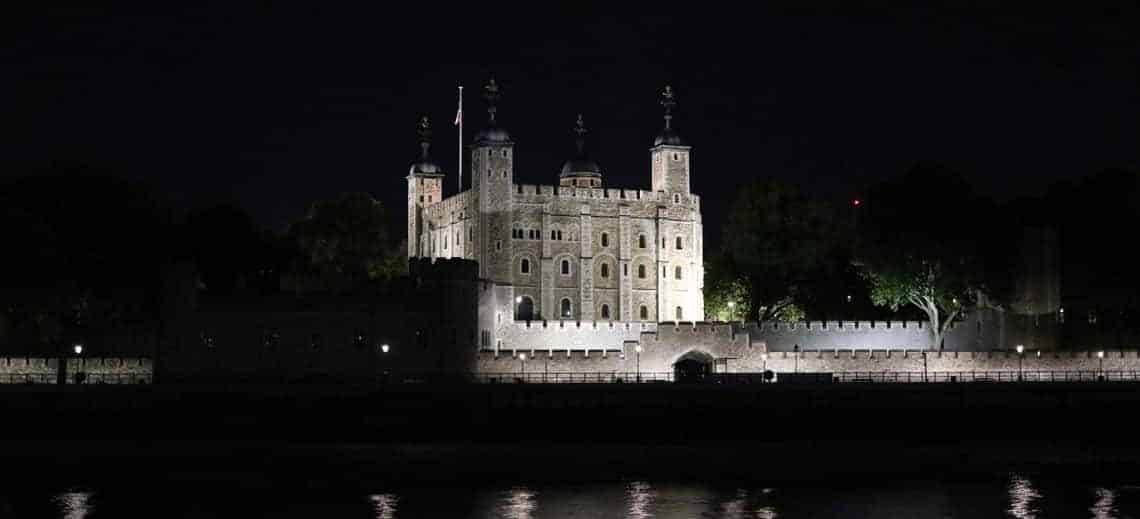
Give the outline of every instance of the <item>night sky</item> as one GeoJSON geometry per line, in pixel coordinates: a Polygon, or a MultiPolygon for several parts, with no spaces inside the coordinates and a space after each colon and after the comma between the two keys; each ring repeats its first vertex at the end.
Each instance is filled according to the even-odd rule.
{"type": "Polygon", "coordinates": [[[390,12],[390,2],[371,2],[361,11],[322,5],[299,9],[235,7],[229,3],[175,10],[155,5],[134,9],[60,8],[10,17],[1,48],[0,114],[9,130],[0,162],[0,176],[20,176],[53,159],[81,161],[150,183],[184,210],[228,201],[243,205],[264,227],[281,229],[313,200],[346,191],[369,191],[389,208],[394,229],[402,229],[406,170],[417,154],[415,126],[419,113],[429,114],[435,126],[434,157],[447,171],[446,191],[455,192],[456,132],[453,126],[457,84],[466,86],[465,116],[468,141],[487,119],[479,88],[492,73],[501,86],[500,120],[516,141],[516,182],[553,185],[562,162],[572,154],[574,117],[582,112],[590,132],[589,150],[602,164],[606,186],[649,189],[648,147],[663,123],[656,93],[668,82],[677,90],[680,133],[693,145],[693,190],[705,198],[706,238],[713,243],[736,185],[758,175],[784,178],[826,198],[844,199],[879,178],[901,172],[916,160],[939,160],[959,169],[982,190],[1000,199],[1039,193],[1054,179],[1078,177],[1108,166],[1137,167],[1140,138],[1140,9],[1132,2],[1093,11],[1070,2],[1065,9],[892,7],[884,3],[828,8],[767,7],[746,12],[726,5],[702,13],[658,4],[629,15],[585,8],[518,11],[499,3],[473,2],[462,10],[439,5],[420,12],[390,12]]]}

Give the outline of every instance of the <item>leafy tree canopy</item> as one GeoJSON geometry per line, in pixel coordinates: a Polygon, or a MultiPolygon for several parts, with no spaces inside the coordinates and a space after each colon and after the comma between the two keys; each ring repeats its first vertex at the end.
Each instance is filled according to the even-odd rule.
{"type": "Polygon", "coordinates": [[[976,194],[960,175],[941,166],[923,164],[913,168],[900,177],[882,183],[869,190],[858,216],[860,241],[855,262],[869,286],[872,303],[895,310],[908,305],[920,309],[930,321],[932,347],[938,347],[949,324],[976,302],[978,297],[986,292],[986,261],[994,212],[992,203],[976,194]]]}
{"type": "Polygon", "coordinates": [[[722,235],[722,267],[729,282],[743,283],[747,293],[748,318],[753,320],[798,319],[803,317],[801,306],[797,304],[806,282],[833,268],[831,262],[840,246],[832,215],[826,206],[808,198],[793,186],[776,180],[761,179],[743,187],[729,209],[729,216],[722,235]]]}
{"type": "Polygon", "coordinates": [[[354,282],[389,279],[402,273],[404,268],[404,253],[389,235],[384,209],[381,204],[365,193],[346,193],[335,199],[318,201],[311,206],[306,217],[294,223],[288,233],[298,246],[309,263],[324,275],[331,275],[354,282]]]}

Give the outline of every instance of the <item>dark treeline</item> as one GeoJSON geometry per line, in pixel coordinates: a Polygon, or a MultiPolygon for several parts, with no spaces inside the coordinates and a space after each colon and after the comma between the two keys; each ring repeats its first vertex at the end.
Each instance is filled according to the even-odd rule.
{"type": "Polygon", "coordinates": [[[913,319],[927,321],[938,330],[979,306],[1007,310],[1025,318],[1055,320],[1069,337],[1120,344],[1140,330],[1140,278],[1135,267],[1140,259],[1129,239],[1140,218],[1140,173],[1112,168],[1051,186],[1045,195],[1000,203],[976,191],[958,172],[936,163],[921,163],[871,186],[854,198],[837,203],[812,198],[793,185],[768,179],[757,179],[742,188],[729,210],[719,250],[705,250],[707,319],[794,320],[913,319]]]}
{"type": "Polygon", "coordinates": [[[0,260],[0,352],[24,354],[54,354],[70,350],[72,344],[82,342],[95,354],[116,341],[97,338],[157,335],[161,328],[176,277],[188,275],[201,298],[228,298],[276,292],[301,280],[315,280],[318,285],[337,290],[364,290],[401,272],[403,247],[393,240],[384,209],[367,194],[351,193],[302,208],[286,231],[277,233],[259,229],[244,208],[224,203],[180,213],[168,200],[142,183],[125,180],[111,172],[80,163],[58,162],[26,176],[0,184],[0,219],[7,244],[0,260]]]}
{"type": "MultiPolygon", "coordinates": [[[[1132,337],[1140,327],[1140,278],[1135,271],[1140,255],[1131,244],[1134,226],[1140,222],[1140,173],[1110,169],[1052,186],[1043,196],[998,203],[978,192],[957,172],[937,164],[918,164],[840,203],[812,198],[792,184],[760,178],[741,187],[722,228],[705,231],[721,234],[720,249],[705,251],[707,320],[918,319],[940,326],[964,316],[980,304],[1042,319],[1063,320],[1065,330],[1081,336],[1132,337]]],[[[50,353],[97,336],[160,332],[172,272],[191,272],[201,298],[225,298],[314,288],[338,291],[368,290],[403,272],[405,251],[399,226],[404,208],[384,208],[367,194],[351,193],[298,208],[294,222],[281,233],[259,229],[244,208],[226,203],[179,213],[161,192],[85,164],[60,162],[0,185],[0,203],[6,247],[0,258],[0,348],[7,352],[50,353]]]]}

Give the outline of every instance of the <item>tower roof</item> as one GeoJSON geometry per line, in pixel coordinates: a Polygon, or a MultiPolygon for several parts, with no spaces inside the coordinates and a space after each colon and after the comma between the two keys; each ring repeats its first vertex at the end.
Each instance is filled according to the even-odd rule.
{"type": "Polygon", "coordinates": [[[670,85],[666,85],[660,96],[660,103],[664,109],[664,117],[665,125],[663,129],[657,136],[654,141],[654,146],[664,145],[681,146],[685,146],[686,144],[672,125],[673,111],[677,104],[674,92],[670,85]]]}
{"type": "Polygon", "coordinates": [[[512,142],[508,132],[504,129],[499,127],[496,120],[497,108],[496,104],[501,96],[499,88],[492,76],[484,87],[483,97],[487,102],[488,122],[486,127],[477,132],[474,138],[475,145],[486,144],[509,144],[512,142]]]}
{"type": "Polygon", "coordinates": [[[601,177],[601,169],[597,162],[589,158],[585,151],[585,136],[588,131],[585,127],[582,115],[578,114],[576,125],[573,131],[576,136],[576,153],[574,157],[564,163],[561,170],[560,178],[577,177],[601,177]]]}
{"type": "Polygon", "coordinates": [[[430,148],[432,131],[430,119],[425,115],[421,117],[417,127],[417,133],[420,141],[421,153],[420,159],[411,165],[409,172],[410,175],[442,175],[444,170],[431,160],[430,155],[430,148]]]}

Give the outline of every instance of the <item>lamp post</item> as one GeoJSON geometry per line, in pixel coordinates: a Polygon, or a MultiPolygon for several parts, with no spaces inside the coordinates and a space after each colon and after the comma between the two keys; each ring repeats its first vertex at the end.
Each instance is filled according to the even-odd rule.
{"type": "MultiPolygon", "coordinates": [[[[389,372],[387,368],[387,362],[383,360],[381,361],[383,368],[382,375],[383,379],[382,380],[386,383],[388,379],[389,372]]],[[[385,343],[380,346],[381,357],[385,357],[389,353],[390,349],[389,344],[385,343]]]]}
{"type": "Polygon", "coordinates": [[[74,380],[76,384],[82,383],[84,378],[85,378],[80,370],[80,357],[82,353],[83,349],[83,345],[78,343],[73,346],[73,351],[76,357],[76,371],[74,380]]]}
{"type": "Polygon", "coordinates": [[[767,372],[766,365],[768,358],[768,353],[766,352],[761,354],[762,361],[763,363],[761,381],[763,383],[767,382],[766,377],[767,372]]]}
{"type": "Polygon", "coordinates": [[[1018,354],[1019,366],[1018,377],[1018,381],[1023,381],[1023,360],[1024,346],[1020,344],[1016,346],[1016,350],[1018,354]]]}
{"type": "Polygon", "coordinates": [[[924,372],[923,370],[924,377],[923,378],[923,382],[929,382],[928,377],[928,372],[927,351],[923,351],[922,354],[924,372]]]}
{"type": "Polygon", "coordinates": [[[521,368],[521,373],[524,380],[525,382],[525,370],[526,354],[522,352],[519,356],[521,368]]]}
{"type": "Polygon", "coordinates": [[[730,312],[730,321],[734,321],[735,319],[735,302],[731,301],[730,300],[727,304],[728,307],[730,312]]]}
{"type": "Polygon", "coordinates": [[[642,346],[638,343],[635,347],[636,361],[636,375],[637,373],[636,380],[639,384],[641,380],[640,377],[640,354],[642,350],[642,346]]]}
{"type": "Polygon", "coordinates": [[[1101,350],[1096,354],[1098,355],[1099,367],[1099,373],[1102,378],[1104,375],[1103,364],[1104,352],[1105,351],[1101,350]]]}

